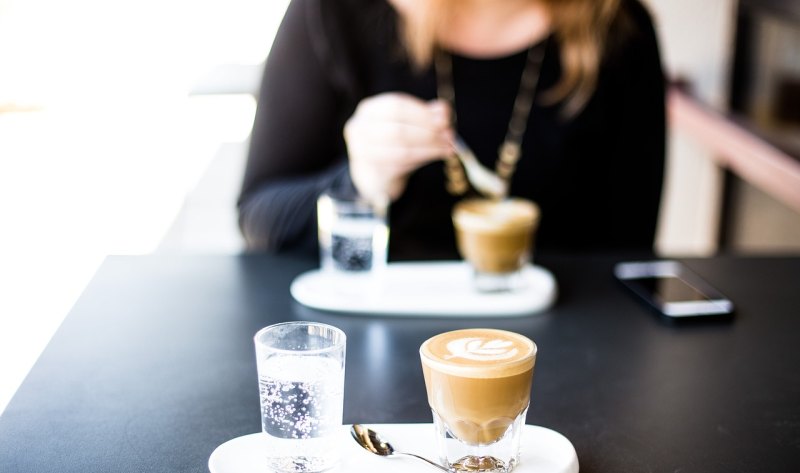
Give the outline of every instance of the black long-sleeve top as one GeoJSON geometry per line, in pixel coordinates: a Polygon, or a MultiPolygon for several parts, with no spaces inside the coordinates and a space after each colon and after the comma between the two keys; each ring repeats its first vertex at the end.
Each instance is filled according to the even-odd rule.
{"type": "MultiPolygon", "coordinates": [[[[361,99],[385,92],[405,92],[427,100],[437,97],[435,70],[414,72],[400,46],[396,12],[383,0],[292,0],[266,62],[239,204],[241,230],[250,249],[273,251],[304,249],[316,253],[316,198],[330,188],[352,189],[342,128],[361,99]]],[[[541,207],[542,219],[535,243],[538,250],[572,251],[652,248],[661,193],[665,150],[664,82],[656,37],[649,14],[637,0],[624,0],[617,20],[613,23],[594,95],[579,114],[565,119],[562,104],[548,104],[541,98],[560,78],[559,42],[555,36],[548,38],[535,102],[522,143],[522,154],[511,183],[511,195],[532,199],[541,207]]],[[[526,57],[526,50],[508,56],[488,59],[452,55],[458,131],[485,165],[494,168],[498,147],[505,135],[526,57]]],[[[390,260],[457,258],[450,211],[457,199],[445,190],[444,163],[436,161],[412,173],[402,196],[390,206],[390,260]]]]}

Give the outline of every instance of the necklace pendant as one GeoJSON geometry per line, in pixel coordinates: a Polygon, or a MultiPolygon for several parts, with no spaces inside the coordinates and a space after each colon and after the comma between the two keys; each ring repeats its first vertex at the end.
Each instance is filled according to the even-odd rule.
{"type": "Polygon", "coordinates": [[[521,147],[519,144],[508,141],[505,141],[500,147],[498,154],[499,160],[502,163],[507,164],[512,166],[516,165],[521,153],[521,147]]]}
{"type": "MultiPolygon", "coordinates": [[[[498,151],[498,158],[495,166],[497,175],[509,185],[521,155],[521,143],[530,118],[545,52],[544,48],[536,48],[530,47],[528,51],[526,61],[515,100],[504,141],[498,151]]],[[[453,82],[453,71],[452,58],[442,51],[437,49],[434,56],[438,98],[448,101],[452,108],[452,128],[456,130],[455,92],[453,82]]],[[[446,188],[449,193],[456,196],[464,194],[469,187],[464,170],[454,155],[445,159],[446,188]]]]}
{"type": "Polygon", "coordinates": [[[463,168],[459,160],[453,154],[444,160],[445,173],[446,177],[446,189],[451,195],[458,196],[463,195],[468,189],[468,185],[463,168]]]}
{"type": "Polygon", "coordinates": [[[497,173],[502,179],[509,180],[513,174],[521,154],[521,145],[509,141],[505,141],[501,146],[498,152],[498,160],[496,166],[497,173]]]}
{"type": "Polygon", "coordinates": [[[466,182],[457,182],[451,181],[447,183],[446,188],[449,193],[454,196],[460,196],[466,193],[468,187],[466,182]]]}

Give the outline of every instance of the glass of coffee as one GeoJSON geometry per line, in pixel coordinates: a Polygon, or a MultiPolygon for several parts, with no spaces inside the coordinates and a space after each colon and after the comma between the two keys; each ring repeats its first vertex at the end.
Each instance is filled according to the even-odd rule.
{"type": "Polygon", "coordinates": [[[452,214],[458,250],[462,256],[473,267],[475,288],[483,292],[498,292],[515,290],[525,285],[520,271],[531,256],[534,234],[538,225],[540,214],[539,208],[534,202],[519,198],[512,198],[503,200],[479,199],[467,199],[456,204],[452,214]]]}
{"type": "Polygon", "coordinates": [[[537,348],[533,341],[520,334],[501,330],[479,328],[453,331],[434,336],[421,344],[420,353],[428,400],[432,410],[440,462],[454,471],[485,471],[510,472],[519,461],[520,439],[528,407],[537,348]]]}

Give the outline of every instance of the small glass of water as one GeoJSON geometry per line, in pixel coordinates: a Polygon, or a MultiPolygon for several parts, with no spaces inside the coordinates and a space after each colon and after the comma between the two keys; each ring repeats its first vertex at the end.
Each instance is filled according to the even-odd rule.
{"type": "Polygon", "coordinates": [[[346,336],[340,329],[325,324],[299,321],[276,324],[262,329],[254,336],[261,405],[262,429],[267,438],[267,471],[286,473],[327,471],[339,463],[339,438],[342,425],[346,336]]]}
{"type": "Polygon", "coordinates": [[[375,205],[355,195],[347,195],[339,193],[326,192],[318,199],[317,208],[321,264],[322,270],[351,275],[362,275],[379,272],[385,268],[387,259],[388,231],[386,216],[386,205],[375,205]]]}

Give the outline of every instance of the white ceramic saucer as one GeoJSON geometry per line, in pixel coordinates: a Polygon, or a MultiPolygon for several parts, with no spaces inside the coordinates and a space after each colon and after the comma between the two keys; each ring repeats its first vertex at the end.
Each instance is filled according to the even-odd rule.
{"type": "MultiPolygon", "coordinates": [[[[574,447],[568,439],[559,433],[540,426],[526,425],[523,431],[520,464],[514,469],[514,473],[577,473],[579,469],[578,461],[574,447]]],[[[331,473],[407,473],[416,471],[432,473],[438,471],[418,459],[402,456],[386,458],[375,455],[361,448],[349,435],[349,426],[343,426],[338,440],[341,444],[342,457],[340,466],[331,473]]],[[[266,473],[262,454],[266,438],[262,432],[235,438],[217,447],[209,458],[209,469],[211,473],[266,473]]],[[[431,424],[369,424],[375,430],[398,450],[415,453],[435,460],[434,430],[431,424]]]]}
{"type": "Polygon", "coordinates": [[[521,288],[512,292],[490,293],[480,293],[473,288],[472,271],[466,262],[412,262],[390,263],[380,276],[371,279],[358,275],[352,276],[314,270],[299,275],[291,284],[291,295],[300,303],[311,308],[357,314],[407,316],[498,316],[503,317],[531,315],[549,308],[556,300],[557,288],[555,277],[546,269],[535,265],[528,265],[520,272],[521,288]]]}

